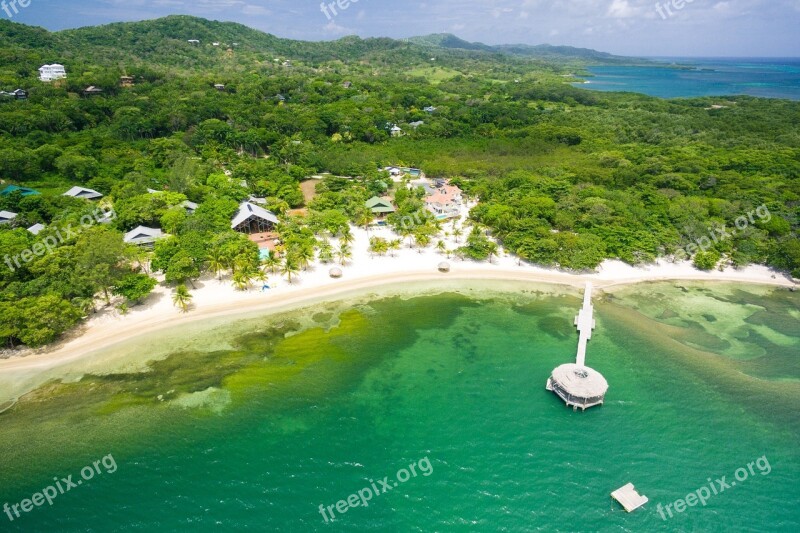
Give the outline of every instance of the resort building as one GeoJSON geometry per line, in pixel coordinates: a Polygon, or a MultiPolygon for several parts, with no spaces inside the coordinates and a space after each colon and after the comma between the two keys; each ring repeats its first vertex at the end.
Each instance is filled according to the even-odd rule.
{"type": "Polygon", "coordinates": [[[94,200],[102,198],[103,194],[91,189],[76,186],[71,189],[62,195],[66,196],[90,200],[94,200]]]}
{"type": "Polygon", "coordinates": [[[134,86],[134,78],[130,76],[121,76],[120,79],[120,86],[125,88],[134,86]]]}
{"type": "Polygon", "coordinates": [[[368,200],[365,204],[366,208],[370,210],[377,218],[382,218],[389,214],[394,213],[396,210],[390,199],[378,197],[377,196],[368,200]]]}
{"type": "Polygon", "coordinates": [[[13,185],[8,185],[4,190],[0,191],[0,196],[6,196],[12,194],[16,192],[20,192],[21,196],[25,197],[37,195],[40,195],[40,192],[34,189],[13,185]]]}
{"type": "Polygon", "coordinates": [[[13,98],[19,100],[24,100],[28,98],[28,92],[22,89],[17,89],[14,91],[8,92],[4,91],[0,91],[0,97],[13,98]]]}
{"type": "Polygon", "coordinates": [[[103,93],[103,90],[95,86],[90,86],[83,90],[83,95],[88,97],[93,96],[97,96],[103,93]]]}
{"type": "Polygon", "coordinates": [[[240,206],[238,211],[231,223],[231,228],[235,231],[248,234],[259,233],[264,233],[273,231],[279,223],[277,216],[273,213],[259,206],[249,202],[243,202],[240,206]]]}
{"type": "Polygon", "coordinates": [[[17,216],[17,214],[12,212],[6,211],[0,211],[0,224],[4,224],[12,222],[17,216]]]}
{"type": "Polygon", "coordinates": [[[188,214],[194,214],[195,212],[198,208],[198,204],[187,200],[181,203],[181,206],[185,208],[188,214]]]}
{"type": "Polygon", "coordinates": [[[45,227],[42,223],[38,223],[28,228],[27,227],[27,231],[34,235],[38,235],[41,231],[45,229],[45,227]]]}
{"type": "Polygon", "coordinates": [[[422,185],[426,192],[426,196],[424,200],[427,209],[435,216],[440,219],[458,218],[461,214],[461,209],[463,204],[462,191],[458,187],[439,180],[432,186],[426,180],[422,185]]]}
{"type": "Polygon", "coordinates": [[[153,246],[156,241],[166,236],[161,229],[155,228],[149,228],[144,226],[140,226],[135,229],[125,234],[123,239],[125,243],[142,246],[153,246]]]}
{"type": "Polygon", "coordinates": [[[45,82],[49,82],[60,79],[63,79],[67,77],[67,74],[63,65],[59,64],[52,64],[48,65],[44,65],[39,68],[39,80],[45,82]]]}

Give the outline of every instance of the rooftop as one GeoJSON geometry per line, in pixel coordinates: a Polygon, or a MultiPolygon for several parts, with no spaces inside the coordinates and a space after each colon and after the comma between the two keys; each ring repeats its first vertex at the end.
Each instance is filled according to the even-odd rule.
{"type": "Polygon", "coordinates": [[[608,389],[608,384],[605,378],[598,372],[591,368],[570,363],[559,366],[552,371],[552,380],[556,382],[568,393],[573,397],[587,399],[604,396],[608,389]]]}

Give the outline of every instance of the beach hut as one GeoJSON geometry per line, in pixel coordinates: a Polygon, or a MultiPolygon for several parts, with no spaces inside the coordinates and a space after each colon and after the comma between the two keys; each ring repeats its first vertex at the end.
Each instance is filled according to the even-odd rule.
{"type": "Polygon", "coordinates": [[[388,214],[393,213],[396,211],[390,199],[375,196],[365,202],[365,207],[371,211],[376,217],[382,217],[388,214]]]}
{"type": "Polygon", "coordinates": [[[140,226],[125,234],[123,238],[124,242],[128,244],[141,245],[152,247],[156,241],[166,236],[161,229],[155,228],[149,228],[144,226],[140,226]]]}
{"type": "Polygon", "coordinates": [[[451,265],[447,262],[440,262],[438,266],[438,270],[443,273],[449,273],[451,269],[451,265]]]}
{"type": "Polygon", "coordinates": [[[18,216],[17,213],[15,213],[7,211],[0,211],[0,224],[9,223],[13,220],[18,216]]]}
{"type": "Polygon", "coordinates": [[[4,189],[0,192],[0,196],[6,196],[16,192],[20,193],[22,197],[26,197],[36,195],[40,195],[40,192],[34,189],[13,185],[9,185],[4,189]]]}
{"type": "Polygon", "coordinates": [[[46,228],[42,223],[38,223],[28,228],[27,227],[27,231],[34,235],[37,235],[46,228]]]}
{"type": "Polygon", "coordinates": [[[187,200],[181,203],[181,206],[185,209],[188,214],[194,214],[195,212],[198,208],[198,204],[187,200]]]}
{"type": "Polygon", "coordinates": [[[231,228],[235,231],[248,234],[269,232],[273,231],[279,225],[279,220],[274,213],[250,202],[243,202],[240,206],[238,211],[231,223],[231,228]]]}
{"type": "Polygon", "coordinates": [[[331,278],[338,279],[343,277],[343,272],[340,268],[336,267],[330,269],[329,274],[331,278]]]}
{"type": "Polygon", "coordinates": [[[103,194],[91,189],[75,186],[62,195],[76,198],[80,198],[89,200],[93,200],[102,198],[103,194]]]}

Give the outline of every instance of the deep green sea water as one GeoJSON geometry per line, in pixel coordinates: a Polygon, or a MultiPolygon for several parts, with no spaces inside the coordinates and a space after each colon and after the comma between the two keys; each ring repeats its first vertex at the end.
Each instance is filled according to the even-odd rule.
{"type": "Polygon", "coordinates": [[[635,286],[596,295],[597,328],[588,348],[587,363],[604,374],[611,385],[604,406],[581,413],[568,409],[543,385],[556,365],[574,360],[577,337],[572,319],[581,303],[578,290],[506,285],[411,297],[371,296],[288,313],[199,326],[180,348],[158,338],[140,342],[144,354],[156,357],[145,372],[85,376],[78,382],[50,384],[25,397],[14,409],[0,416],[0,502],[16,503],[69,474],[78,481],[82,468],[111,453],[116,472],[99,465],[100,474],[13,521],[0,513],[0,531],[549,531],[800,531],[800,294],[747,285],[679,283],[635,286]],[[318,511],[387,477],[391,486],[399,470],[416,464],[418,475],[327,523],[318,511]],[[725,476],[729,485],[737,469],[763,458],[745,480],[665,521],[656,510],[725,476]],[[612,503],[608,493],[631,481],[651,502],[631,515],[612,503]],[[424,476],[420,462],[426,458],[431,464],[424,476]]]}

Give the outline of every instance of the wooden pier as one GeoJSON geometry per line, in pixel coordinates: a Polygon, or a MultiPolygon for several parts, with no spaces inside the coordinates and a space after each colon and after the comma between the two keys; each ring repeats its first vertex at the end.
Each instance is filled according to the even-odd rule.
{"type": "Polygon", "coordinates": [[[587,344],[596,325],[593,315],[593,307],[591,300],[593,285],[588,281],[584,294],[583,305],[574,321],[579,333],[579,338],[575,364],[566,364],[555,368],[546,384],[546,389],[555,392],[566,404],[574,409],[580,408],[584,410],[589,407],[602,404],[609,385],[601,374],[585,365],[586,351],[587,344]]]}
{"type": "Polygon", "coordinates": [[[591,300],[593,286],[591,282],[587,282],[584,294],[583,305],[579,313],[575,318],[574,322],[579,332],[579,340],[576,358],[576,365],[581,367],[585,366],[586,349],[589,338],[591,340],[592,330],[596,327],[596,323],[593,317],[593,307],[591,300]]]}

